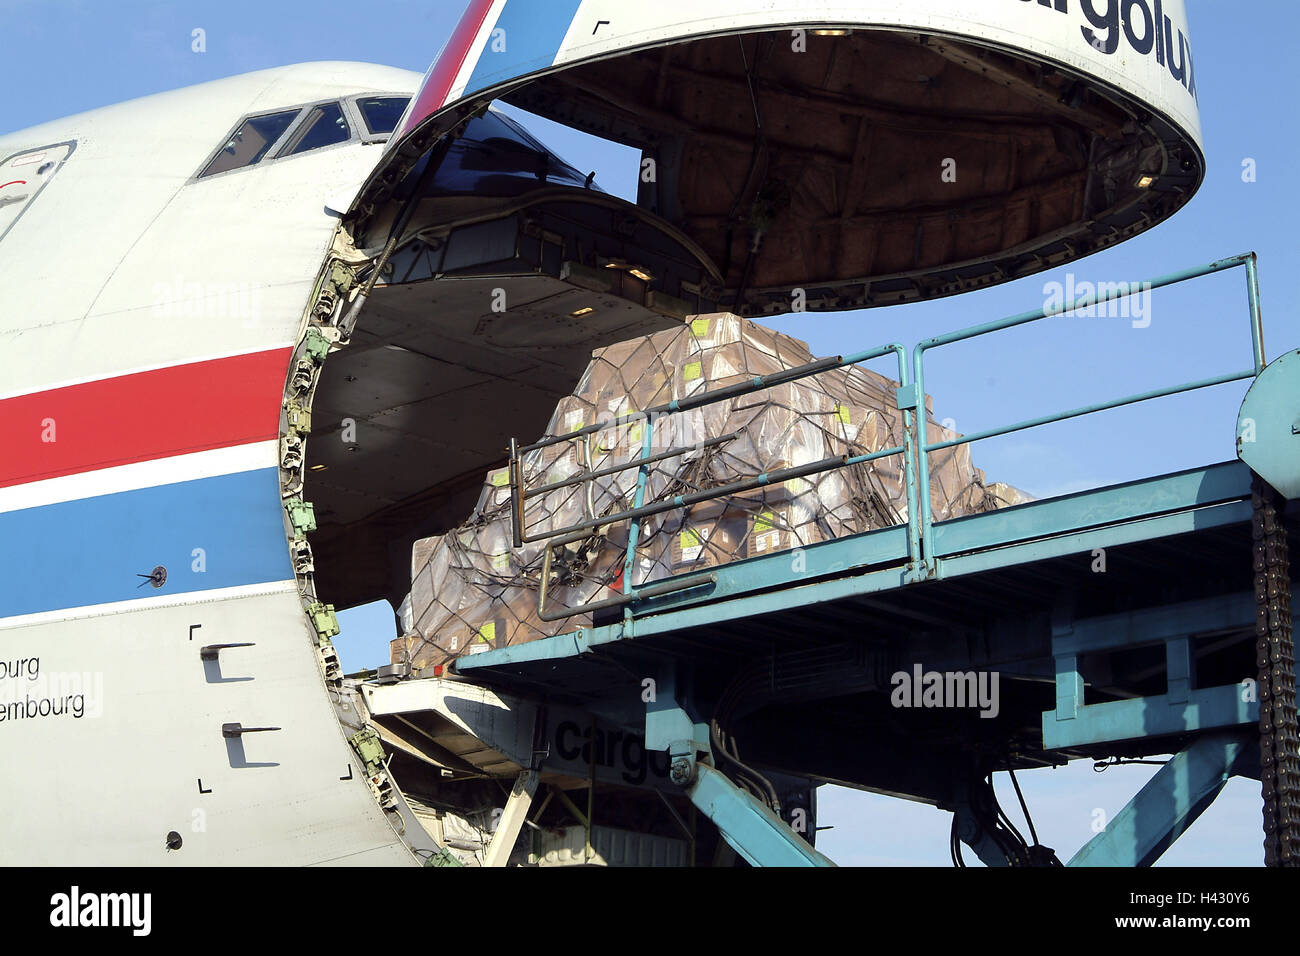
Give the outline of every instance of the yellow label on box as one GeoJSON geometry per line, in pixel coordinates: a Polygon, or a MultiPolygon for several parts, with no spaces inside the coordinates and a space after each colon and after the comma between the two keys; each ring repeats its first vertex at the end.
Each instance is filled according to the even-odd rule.
{"type": "Polygon", "coordinates": [[[679,540],[681,549],[684,551],[690,548],[699,547],[702,543],[698,531],[691,529],[681,531],[679,540]]]}
{"type": "Polygon", "coordinates": [[[698,337],[706,336],[709,331],[710,323],[709,319],[702,318],[691,321],[691,328],[692,334],[698,337]]]}
{"type": "Polygon", "coordinates": [[[851,411],[848,406],[836,404],[835,414],[844,425],[851,424],[851,411]]]}
{"type": "Polygon", "coordinates": [[[508,469],[500,469],[491,473],[491,484],[496,487],[504,487],[509,485],[509,476],[508,469]]]}
{"type": "Polygon", "coordinates": [[[701,378],[702,372],[702,367],[699,361],[685,364],[683,367],[683,381],[691,381],[701,378]]]}
{"type": "Polygon", "coordinates": [[[477,632],[479,641],[485,643],[491,643],[495,641],[495,622],[488,622],[478,628],[477,632]]]}
{"type": "Polygon", "coordinates": [[[754,550],[760,552],[768,552],[782,549],[782,540],[783,536],[777,526],[777,516],[771,510],[755,516],[754,522],[753,539],[754,550]]]}
{"type": "Polygon", "coordinates": [[[502,553],[493,556],[492,563],[495,570],[504,571],[509,570],[510,558],[509,553],[502,553]]]}

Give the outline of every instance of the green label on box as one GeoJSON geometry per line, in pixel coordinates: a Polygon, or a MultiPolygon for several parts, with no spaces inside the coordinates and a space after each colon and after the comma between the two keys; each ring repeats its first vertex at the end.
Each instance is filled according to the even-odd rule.
{"type": "Polygon", "coordinates": [[[690,362],[683,366],[683,381],[691,381],[701,378],[702,372],[701,362],[690,362]]]}
{"type": "Polygon", "coordinates": [[[491,643],[495,641],[495,622],[488,622],[478,628],[478,641],[485,643],[491,643]]]}
{"type": "Polygon", "coordinates": [[[763,533],[775,530],[776,524],[776,518],[773,512],[767,511],[755,517],[754,528],[756,533],[763,533]]]}
{"type": "Polygon", "coordinates": [[[510,556],[508,552],[499,554],[493,556],[492,560],[493,566],[495,570],[504,571],[509,570],[510,556]]]}
{"type": "Polygon", "coordinates": [[[691,529],[685,529],[680,534],[679,540],[682,551],[701,546],[701,540],[698,531],[691,529]]]}
{"type": "Polygon", "coordinates": [[[851,424],[851,418],[850,409],[848,406],[836,404],[835,412],[840,421],[846,425],[851,424]]]}
{"type": "Polygon", "coordinates": [[[496,487],[506,487],[509,483],[509,478],[508,469],[499,469],[491,474],[491,484],[496,487]]]}
{"type": "Polygon", "coordinates": [[[709,331],[710,320],[702,318],[691,321],[691,330],[693,335],[700,337],[707,335],[709,331]]]}

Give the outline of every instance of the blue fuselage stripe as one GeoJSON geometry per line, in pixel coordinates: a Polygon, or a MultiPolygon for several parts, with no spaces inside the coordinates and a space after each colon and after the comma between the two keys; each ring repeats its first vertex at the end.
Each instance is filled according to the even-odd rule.
{"type": "Polygon", "coordinates": [[[0,618],[136,599],[290,580],[293,576],[286,543],[277,469],[268,468],[53,504],[0,514],[0,618]],[[166,583],[156,589],[146,576],[160,566],[166,569],[166,583]]]}
{"type": "Polygon", "coordinates": [[[464,91],[466,96],[500,82],[543,69],[552,65],[582,0],[549,0],[545,3],[537,3],[530,0],[508,0],[493,31],[489,36],[464,91]]]}

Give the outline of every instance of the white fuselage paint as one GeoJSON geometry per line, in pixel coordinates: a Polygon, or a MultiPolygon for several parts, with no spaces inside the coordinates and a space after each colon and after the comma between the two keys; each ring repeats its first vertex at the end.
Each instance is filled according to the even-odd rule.
{"type": "MultiPolygon", "coordinates": [[[[0,678],[0,760],[9,769],[0,799],[0,861],[11,864],[363,864],[416,862],[371,795],[327,695],[295,581],[283,581],[170,595],[145,587],[138,599],[0,618],[0,660],[39,659],[39,680],[0,678]],[[220,727],[231,722],[282,729],[243,737],[242,755],[233,754],[220,727]],[[253,643],[222,652],[216,673],[199,658],[204,644],[253,643]],[[183,838],[180,850],[164,845],[172,830],[183,838]],[[80,694],[81,711],[61,705],[80,694]]],[[[0,400],[148,370],[292,346],[339,219],[325,209],[326,196],[352,193],[372,169],[383,147],[355,142],[197,181],[192,178],[238,119],[246,114],[361,93],[412,93],[418,74],[365,64],[321,63],[271,70],[138,100],[0,137],[0,157],[56,143],[76,143],[65,163],[0,242],[0,400]],[[220,294],[229,289],[255,293],[256,308],[241,316],[223,315],[220,294]],[[198,287],[199,299],[175,309],[176,290],[198,287]]],[[[0,487],[0,515],[195,479],[276,467],[278,442],[265,440],[0,487]]],[[[73,539],[0,543],[5,548],[77,550],[73,539]]],[[[149,415],[149,409],[122,408],[121,416],[149,415]]]]}

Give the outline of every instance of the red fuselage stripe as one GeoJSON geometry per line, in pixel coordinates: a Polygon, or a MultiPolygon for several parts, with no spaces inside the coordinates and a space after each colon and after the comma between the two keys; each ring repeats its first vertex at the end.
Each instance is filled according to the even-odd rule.
{"type": "Polygon", "coordinates": [[[430,115],[442,107],[493,5],[493,0],[470,0],[465,12],[417,95],[414,107],[409,111],[404,126],[394,137],[395,141],[404,136],[430,115]]]}
{"type": "Polygon", "coordinates": [[[141,372],[0,400],[0,488],[121,465],[277,438],[284,385],[292,350],[284,348],[141,372]]]}

